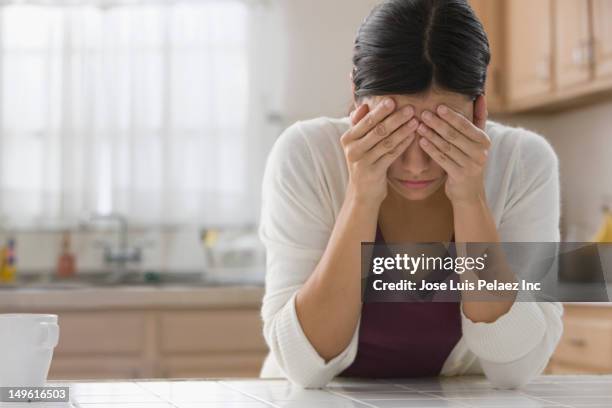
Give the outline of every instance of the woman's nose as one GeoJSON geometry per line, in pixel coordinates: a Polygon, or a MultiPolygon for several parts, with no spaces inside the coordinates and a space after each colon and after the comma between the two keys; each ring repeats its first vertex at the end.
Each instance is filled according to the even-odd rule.
{"type": "Polygon", "coordinates": [[[415,138],[409,146],[401,156],[402,163],[402,167],[410,173],[414,175],[418,175],[428,170],[432,159],[422,148],[420,145],[420,139],[424,137],[415,132],[415,138]]]}

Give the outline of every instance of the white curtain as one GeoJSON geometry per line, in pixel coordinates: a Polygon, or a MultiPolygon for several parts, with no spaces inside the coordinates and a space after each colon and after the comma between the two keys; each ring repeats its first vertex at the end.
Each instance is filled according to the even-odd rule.
{"type": "Polygon", "coordinates": [[[0,2],[0,209],[6,222],[55,219],[70,221],[92,212],[117,212],[127,215],[132,221],[146,224],[205,223],[252,223],[258,214],[259,177],[267,147],[259,147],[265,107],[261,103],[261,82],[251,76],[258,71],[251,46],[265,40],[256,37],[261,31],[262,5],[238,0],[124,2],[76,1],[0,2]]]}

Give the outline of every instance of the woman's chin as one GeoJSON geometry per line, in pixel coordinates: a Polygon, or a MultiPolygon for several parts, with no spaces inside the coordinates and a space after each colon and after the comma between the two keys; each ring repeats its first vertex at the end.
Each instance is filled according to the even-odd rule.
{"type": "Polygon", "coordinates": [[[428,186],[420,188],[409,187],[404,185],[400,182],[396,180],[393,181],[389,180],[389,184],[402,198],[413,201],[425,200],[431,196],[439,190],[439,188],[443,186],[444,178],[436,180],[428,186]]]}

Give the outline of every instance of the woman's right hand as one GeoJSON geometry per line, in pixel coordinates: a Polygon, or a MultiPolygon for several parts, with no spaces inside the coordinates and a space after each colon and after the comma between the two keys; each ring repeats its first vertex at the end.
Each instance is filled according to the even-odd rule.
{"type": "Polygon", "coordinates": [[[349,173],[349,184],[347,193],[355,202],[368,205],[379,206],[387,195],[387,171],[390,165],[401,155],[414,139],[419,122],[414,116],[414,107],[406,106],[395,112],[396,103],[392,98],[386,97],[370,112],[368,104],[361,104],[351,115],[351,128],[341,137],[341,141],[347,162],[349,173]]]}

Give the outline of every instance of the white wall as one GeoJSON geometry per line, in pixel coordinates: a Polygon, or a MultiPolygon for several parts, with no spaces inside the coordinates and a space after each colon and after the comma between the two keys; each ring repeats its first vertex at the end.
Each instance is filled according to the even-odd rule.
{"type": "Polygon", "coordinates": [[[549,115],[523,115],[501,118],[506,123],[519,125],[537,131],[548,139],[556,150],[560,161],[563,226],[568,239],[585,240],[592,237],[602,221],[601,207],[606,202],[612,206],[612,97],[607,102],[549,115]]]}
{"type": "Polygon", "coordinates": [[[378,1],[374,0],[317,0],[303,1],[281,1],[279,5],[283,19],[286,39],[284,52],[286,72],[283,79],[282,94],[283,114],[287,123],[292,123],[297,120],[325,115],[334,116],[346,115],[351,99],[349,74],[352,68],[351,62],[354,39],[359,25],[378,1]]]}

